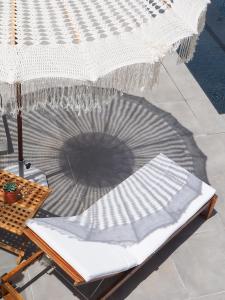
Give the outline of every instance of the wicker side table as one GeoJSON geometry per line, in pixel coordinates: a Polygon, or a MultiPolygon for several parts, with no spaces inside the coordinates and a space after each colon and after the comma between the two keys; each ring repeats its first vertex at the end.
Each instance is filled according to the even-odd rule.
{"type": "MultiPolygon", "coordinates": [[[[34,216],[40,207],[48,196],[51,190],[47,187],[41,185],[30,181],[16,175],[8,172],[4,170],[0,170],[0,229],[5,230],[18,236],[23,236],[23,230],[26,225],[26,221],[34,216]],[[12,181],[16,183],[21,189],[22,199],[10,205],[4,203],[4,197],[3,186],[7,181],[12,181]]],[[[3,240],[0,243],[0,247],[5,249],[18,255],[18,259],[17,262],[19,263],[24,255],[24,249],[23,245],[16,247],[11,246],[3,240]]]]}

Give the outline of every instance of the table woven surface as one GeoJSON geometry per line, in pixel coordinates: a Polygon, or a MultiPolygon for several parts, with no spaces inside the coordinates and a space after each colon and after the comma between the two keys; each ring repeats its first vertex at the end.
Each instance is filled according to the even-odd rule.
{"type": "Polygon", "coordinates": [[[43,203],[49,194],[51,190],[48,188],[36,183],[30,181],[21,177],[15,175],[4,170],[0,170],[0,228],[4,229],[12,233],[16,234],[21,235],[28,219],[32,218],[43,203]],[[11,182],[15,182],[21,191],[22,199],[10,205],[4,203],[4,197],[3,187],[5,183],[10,181],[11,182]]]}

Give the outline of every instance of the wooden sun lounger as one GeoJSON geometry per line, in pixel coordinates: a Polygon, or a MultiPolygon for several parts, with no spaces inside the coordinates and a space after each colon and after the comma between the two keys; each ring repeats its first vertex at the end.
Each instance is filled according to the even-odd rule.
{"type": "MultiPolygon", "coordinates": [[[[24,261],[7,274],[3,275],[1,278],[1,292],[3,299],[8,300],[23,300],[22,296],[18,292],[13,286],[10,282],[13,277],[17,274],[20,273],[30,265],[39,259],[44,253],[57,266],[61,268],[71,279],[75,285],[85,284],[86,283],[83,277],[73,268],[61,257],[44,241],[36,234],[30,229],[26,228],[24,231],[24,233],[31,241],[37,245],[40,250],[24,261]]],[[[127,271],[120,273],[121,275],[117,282],[109,289],[99,299],[103,300],[107,299],[122,285],[133,275],[151,258],[174,237],[194,219],[201,214],[207,219],[211,216],[218,197],[215,194],[206,204],[181,227],[163,243],[157,251],[153,253],[141,264],[127,271]]],[[[107,278],[106,277],[102,278],[97,278],[97,280],[107,278]]]]}

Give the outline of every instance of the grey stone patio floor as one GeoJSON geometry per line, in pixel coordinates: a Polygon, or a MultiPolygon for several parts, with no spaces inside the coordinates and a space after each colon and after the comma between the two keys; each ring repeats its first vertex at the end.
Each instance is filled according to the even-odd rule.
{"type": "MultiPolygon", "coordinates": [[[[216,212],[212,218],[205,223],[200,218],[195,221],[177,237],[173,240],[123,287],[115,295],[112,299],[147,300],[225,300],[225,207],[224,203],[225,193],[225,116],[218,114],[211,104],[209,100],[185,66],[176,64],[176,57],[169,57],[165,59],[161,72],[159,85],[151,91],[147,89],[140,96],[144,96],[157,106],[175,116],[182,125],[193,132],[196,143],[207,157],[207,173],[210,184],[215,187],[219,196],[219,201],[216,207],[216,212]]],[[[68,300],[77,299],[80,292],[86,294],[85,288],[73,293],[54,275],[46,274],[23,293],[27,300],[58,299],[68,300]]],[[[0,274],[5,273],[15,265],[15,256],[0,250],[0,274]]],[[[29,278],[44,266],[36,265],[24,274],[25,278],[29,278]]],[[[93,293],[95,286],[89,286],[87,289],[93,293]]],[[[130,92],[135,94],[135,90],[130,92]]]]}

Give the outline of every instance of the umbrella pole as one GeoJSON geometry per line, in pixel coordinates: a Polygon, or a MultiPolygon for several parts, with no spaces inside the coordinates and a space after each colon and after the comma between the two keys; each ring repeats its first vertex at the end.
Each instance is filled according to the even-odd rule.
{"type": "Polygon", "coordinates": [[[16,98],[18,111],[17,116],[17,125],[18,143],[18,159],[20,163],[24,161],[23,152],[23,125],[22,112],[21,107],[22,109],[22,102],[21,87],[21,83],[16,83],[16,98]]]}

